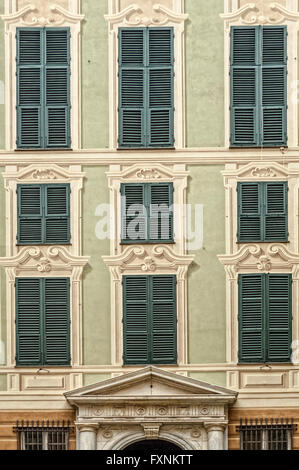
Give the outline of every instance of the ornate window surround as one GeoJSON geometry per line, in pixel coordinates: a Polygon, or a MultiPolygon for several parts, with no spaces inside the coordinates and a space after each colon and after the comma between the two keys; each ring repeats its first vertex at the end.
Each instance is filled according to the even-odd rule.
{"type": "Polygon", "coordinates": [[[233,164],[228,164],[223,172],[226,197],[226,254],[218,256],[220,262],[224,265],[226,273],[227,347],[227,362],[237,364],[238,360],[238,274],[247,273],[287,273],[292,274],[293,284],[293,340],[299,340],[299,254],[299,228],[298,212],[299,198],[299,165],[296,163],[283,166],[279,164],[259,161],[238,167],[233,164]],[[289,191],[289,242],[285,243],[237,243],[237,184],[241,181],[288,181],[289,191]]]}
{"type": "Polygon", "coordinates": [[[177,345],[178,355],[178,365],[187,364],[187,271],[194,258],[194,255],[187,255],[186,246],[186,224],[184,208],[186,201],[186,193],[188,173],[183,165],[164,166],[160,164],[136,164],[130,167],[115,165],[111,165],[107,174],[110,191],[110,256],[103,256],[103,261],[109,268],[111,279],[111,353],[113,366],[122,366],[123,362],[122,356],[123,348],[122,317],[122,276],[130,274],[136,275],[153,274],[173,274],[177,276],[178,341],[177,345]],[[174,244],[137,244],[128,246],[121,244],[121,221],[120,216],[121,210],[120,187],[121,183],[131,183],[133,182],[173,182],[174,190],[174,203],[179,209],[174,215],[174,244]]]}
{"type": "Polygon", "coordinates": [[[5,22],[5,99],[6,105],[5,110],[6,146],[6,150],[11,150],[16,149],[16,45],[15,35],[17,27],[27,27],[62,26],[69,27],[71,32],[71,144],[71,149],[76,150],[81,148],[81,82],[80,78],[81,74],[81,48],[80,41],[81,23],[84,18],[80,13],[80,1],[76,0],[69,0],[69,9],[67,10],[59,5],[59,0],[55,1],[49,5],[49,9],[40,1],[37,2],[28,0],[28,5],[18,10],[16,0],[5,0],[5,14],[0,17],[5,22]]]}
{"type": "Polygon", "coordinates": [[[81,171],[81,166],[72,166],[65,168],[54,165],[38,164],[25,167],[9,166],[5,168],[5,173],[3,174],[6,192],[6,256],[0,259],[0,265],[4,267],[6,272],[6,287],[7,297],[6,301],[7,309],[7,367],[15,367],[15,281],[15,277],[70,277],[71,320],[71,348],[72,366],[78,366],[82,364],[82,284],[81,280],[84,267],[90,258],[81,256],[81,193],[84,175],[81,171]],[[17,184],[48,183],[69,183],[71,188],[71,245],[61,246],[42,245],[23,247],[16,245],[17,223],[17,184]]]}
{"type": "Polygon", "coordinates": [[[117,149],[118,145],[118,72],[117,68],[118,48],[118,29],[121,27],[158,26],[172,26],[174,29],[174,55],[175,59],[174,68],[175,75],[174,104],[175,109],[174,122],[175,148],[180,149],[185,148],[185,77],[184,66],[185,62],[184,43],[184,32],[185,22],[188,18],[188,14],[184,14],[184,0],[173,0],[173,9],[171,10],[163,5],[163,0],[153,5],[152,10],[152,17],[147,16],[144,12],[144,8],[148,2],[147,0],[138,0],[122,10],[120,10],[120,4],[119,0],[108,0],[108,13],[105,18],[109,26],[109,136],[109,145],[110,149],[117,149]]]}
{"type": "Polygon", "coordinates": [[[279,2],[270,2],[266,5],[264,0],[257,0],[254,2],[250,2],[240,7],[240,0],[224,0],[224,13],[219,16],[224,20],[224,60],[225,64],[224,69],[225,99],[225,147],[230,148],[230,45],[230,30],[231,26],[279,25],[286,25],[288,32],[288,61],[287,65],[288,75],[288,88],[287,92],[288,100],[288,148],[298,147],[298,74],[297,60],[298,54],[297,38],[299,29],[299,17],[298,4],[297,0],[286,0],[286,7],[282,6],[279,2]]]}

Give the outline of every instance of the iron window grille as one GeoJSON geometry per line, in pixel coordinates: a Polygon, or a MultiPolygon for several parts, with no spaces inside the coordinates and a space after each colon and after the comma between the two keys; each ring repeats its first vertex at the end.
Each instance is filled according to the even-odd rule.
{"type": "Polygon", "coordinates": [[[16,425],[12,430],[17,433],[18,441],[18,450],[69,450],[69,435],[73,432],[73,428],[70,425],[70,421],[55,422],[43,421],[41,422],[17,421],[16,425]]]}
{"type": "Polygon", "coordinates": [[[280,418],[272,419],[263,418],[257,419],[250,419],[240,420],[240,426],[237,427],[237,431],[240,432],[240,450],[292,450],[292,442],[293,432],[297,429],[297,425],[294,426],[293,419],[284,418],[278,419],[280,418]]]}

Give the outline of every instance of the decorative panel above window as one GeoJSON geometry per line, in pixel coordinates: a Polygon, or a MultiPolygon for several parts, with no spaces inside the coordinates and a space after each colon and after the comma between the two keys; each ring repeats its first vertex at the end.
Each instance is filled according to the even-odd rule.
{"type": "Polygon", "coordinates": [[[249,242],[254,241],[258,242],[277,241],[284,242],[288,241],[288,186],[287,182],[243,182],[238,184],[238,242],[249,242]]]}
{"type": "Polygon", "coordinates": [[[231,84],[231,146],[240,147],[271,147],[287,145],[287,28],[283,26],[248,26],[244,27],[234,26],[231,30],[231,68],[230,72],[231,84]]]}
{"type": "Polygon", "coordinates": [[[292,330],[292,276],[288,274],[239,274],[239,362],[244,363],[278,363],[282,362],[286,363],[290,362],[291,352],[292,330]]]}
{"type": "Polygon", "coordinates": [[[20,366],[39,365],[57,366],[62,365],[70,365],[70,282],[69,278],[16,278],[16,364],[20,366]]]}
{"type": "Polygon", "coordinates": [[[173,28],[147,27],[149,28],[119,28],[119,147],[130,148],[174,147],[174,128],[173,123],[174,105],[173,88],[174,84],[173,55],[173,28]]]}
{"type": "Polygon", "coordinates": [[[158,275],[154,276],[123,276],[123,302],[124,356],[124,363],[127,365],[144,364],[176,364],[177,360],[177,324],[176,301],[176,276],[170,275],[158,275]]]}
{"type": "Polygon", "coordinates": [[[18,233],[17,238],[18,244],[66,244],[70,243],[70,184],[42,184],[40,185],[28,184],[26,185],[18,185],[18,233]]]}
{"type": "Polygon", "coordinates": [[[52,148],[70,148],[70,28],[48,28],[17,28],[17,148],[37,148],[41,149],[52,148]]]}
{"type": "Polygon", "coordinates": [[[173,183],[130,183],[121,185],[122,206],[122,243],[149,242],[173,242],[173,183]]]}

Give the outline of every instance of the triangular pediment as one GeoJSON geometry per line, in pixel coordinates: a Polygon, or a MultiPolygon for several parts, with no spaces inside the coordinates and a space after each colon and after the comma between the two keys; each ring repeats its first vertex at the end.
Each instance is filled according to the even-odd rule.
{"type": "Polygon", "coordinates": [[[72,391],[65,394],[66,398],[72,401],[72,399],[85,399],[112,397],[118,398],[133,397],[141,398],[146,397],[154,399],[156,397],[185,397],[183,398],[192,397],[210,397],[232,399],[236,398],[236,392],[229,390],[225,388],[203,382],[155,367],[150,366],[135,372],[129,373],[72,391]]]}

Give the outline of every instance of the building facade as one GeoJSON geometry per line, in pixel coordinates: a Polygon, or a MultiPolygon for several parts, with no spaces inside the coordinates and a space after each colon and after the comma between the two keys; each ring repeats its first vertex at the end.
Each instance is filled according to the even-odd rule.
{"type": "Polygon", "coordinates": [[[0,219],[0,449],[132,449],[140,442],[144,449],[154,441],[185,450],[214,449],[299,449],[299,365],[297,353],[299,337],[299,235],[298,50],[299,4],[298,0],[255,0],[159,0],[2,0],[0,28],[0,219]]]}

